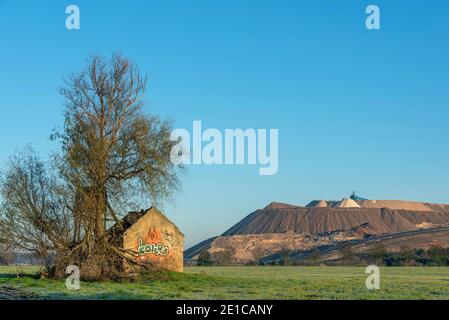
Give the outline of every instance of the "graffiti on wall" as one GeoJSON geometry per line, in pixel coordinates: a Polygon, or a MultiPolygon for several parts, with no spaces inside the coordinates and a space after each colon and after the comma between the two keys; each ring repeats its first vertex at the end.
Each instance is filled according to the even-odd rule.
{"type": "Polygon", "coordinates": [[[137,240],[136,251],[141,260],[145,260],[151,256],[154,261],[154,259],[158,260],[166,256],[170,255],[170,251],[172,239],[167,239],[167,231],[162,232],[155,228],[151,228],[148,233],[145,237],[139,237],[137,240]]]}
{"type": "Polygon", "coordinates": [[[164,239],[169,242],[169,244],[173,247],[178,246],[180,245],[179,241],[173,232],[169,232],[168,230],[164,230],[162,233],[164,239]]]}
{"type": "Polygon", "coordinates": [[[169,252],[169,248],[162,243],[144,243],[144,242],[143,238],[139,238],[138,241],[138,249],[137,251],[139,255],[152,254],[159,256],[163,256],[168,255],[169,252]]]}

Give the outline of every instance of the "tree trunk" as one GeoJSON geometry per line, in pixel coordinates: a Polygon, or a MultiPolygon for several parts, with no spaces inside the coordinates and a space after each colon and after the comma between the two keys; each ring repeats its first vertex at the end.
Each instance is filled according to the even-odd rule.
{"type": "Polygon", "coordinates": [[[99,239],[103,237],[105,232],[106,226],[106,213],[107,207],[104,186],[98,188],[96,188],[94,199],[95,199],[95,209],[96,207],[95,214],[95,234],[97,239],[99,239]]]}

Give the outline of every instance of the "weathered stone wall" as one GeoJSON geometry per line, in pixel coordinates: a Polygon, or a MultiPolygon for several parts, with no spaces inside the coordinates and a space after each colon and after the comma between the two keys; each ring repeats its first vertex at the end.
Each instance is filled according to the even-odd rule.
{"type": "Polygon", "coordinates": [[[125,232],[123,238],[123,248],[129,250],[133,250],[141,261],[151,262],[155,267],[178,272],[183,272],[183,249],[184,237],[180,231],[163,215],[158,210],[151,209],[125,232]]]}

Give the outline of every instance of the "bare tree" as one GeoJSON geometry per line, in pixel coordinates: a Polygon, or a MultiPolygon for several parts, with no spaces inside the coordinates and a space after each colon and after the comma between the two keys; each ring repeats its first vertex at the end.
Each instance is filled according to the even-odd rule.
{"type": "Polygon", "coordinates": [[[375,261],[376,264],[381,265],[383,264],[383,259],[385,256],[387,252],[385,247],[382,243],[378,242],[376,242],[368,252],[372,257],[375,261]]]}
{"type": "Polygon", "coordinates": [[[170,199],[179,186],[178,171],[169,159],[171,150],[179,141],[170,141],[171,123],[144,112],[143,101],[147,80],[128,60],[119,55],[113,55],[110,61],[98,56],[89,59],[84,70],[67,78],[60,91],[65,99],[65,120],[63,133],[55,132],[51,137],[62,142],[62,152],[54,156],[52,162],[56,178],[47,173],[44,166],[35,156],[19,158],[19,165],[11,164],[2,192],[4,197],[4,216],[12,236],[20,246],[35,250],[49,250],[56,252],[54,265],[56,274],[63,272],[68,264],[78,264],[82,275],[91,274],[91,277],[112,277],[120,273],[124,259],[133,264],[132,252],[124,252],[107,231],[108,223],[120,223],[120,218],[133,207],[132,201],[136,199],[148,199],[154,205],[170,199]],[[23,182],[15,186],[16,176],[23,182]]]}
{"type": "Polygon", "coordinates": [[[280,264],[287,266],[289,262],[290,253],[291,255],[292,251],[290,247],[284,246],[279,253],[281,257],[280,264]]]}
{"type": "Polygon", "coordinates": [[[412,249],[406,245],[404,245],[400,247],[400,256],[404,261],[404,263],[406,266],[411,265],[414,258],[414,253],[413,249],[412,249]]]}
{"type": "Polygon", "coordinates": [[[252,251],[252,255],[254,260],[258,265],[262,264],[262,259],[268,255],[268,250],[263,246],[259,244],[256,244],[253,249],[252,251]]]}
{"type": "Polygon", "coordinates": [[[0,233],[8,242],[10,246],[34,252],[38,256],[43,256],[50,250],[61,250],[69,245],[70,224],[69,213],[59,193],[56,178],[50,176],[45,165],[31,148],[27,147],[23,152],[18,153],[10,159],[8,169],[3,175],[0,189],[3,202],[0,213],[0,233]]]}
{"type": "Polygon", "coordinates": [[[231,248],[227,248],[225,249],[220,251],[214,252],[211,256],[211,260],[216,264],[222,266],[230,265],[233,263],[235,255],[235,250],[231,248]]]}
{"type": "Polygon", "coordinates": [[[200,252],[197,259],[197,265],[200,266],[207,266],[211,264],[211,257],[210,253],[206,250],[204,250],[200,252]]]}
{"type": "Polygon", "coordinates": [[[350,243],[343,243],[339,249],[339,252],[342,260],[345,264],[350,263],[351,263],[354,257],[354,253],[353,248],[350,243]]]}
{"type": "Polygon", "coordinates": [[[150,196],[154,203],[169,197],[178,185],[178,180],[170,160],[170,151],[176,143],[170,140],[171,124],[161,120],[156,116],[149,116],[143,113],[143,104],[142,99],[146,89],[147,80],[128,60],[118,55],[114,55],[109,63],[100,57],[94,57],[88,63],[86,70],[77,75],[72,75],[60,91],[66,99],[65,133],[56,136],[62,138],[63,146],[63,157],[60,166],[61,172],[71,184],[75,186],[80,197],[93,205],[90,209],[94,211],[95,229],[98,238],[105,232],[107,214],[117,221],[117,206],[127,199],[135,196],[137,191],[141,196],[150,196]]]}

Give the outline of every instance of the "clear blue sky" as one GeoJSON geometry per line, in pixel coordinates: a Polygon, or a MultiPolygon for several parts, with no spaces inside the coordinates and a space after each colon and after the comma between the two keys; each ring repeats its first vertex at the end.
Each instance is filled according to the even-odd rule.
{"type": "Polygon", "coordinates": [[[313,199],[340,199],[356,189],[363,197],[378,199],[407,199],[449,203],[449,1],[349,1],[345,0],[299,1],[202,0],[188,1],[30,1],[0,0],[0,163],[4,164],[14,150],[30,143],[43,155],[59,147],[48,139],[52,129],[62,125],[62,99],[57,92],[64,76],[81,69],[88,55],[95,53],[106,54],[117,50],[131,59],[151,78],[146,100],[151,111],[174,120],[177,127],[190,128],[193,120],[202,120],[203,126],[217,128],[279,128],[279,173],[271,177],[262,177],[255,166],[192,166],[184,178],[184,187],[174,203],[165,206],[166,213],[186,233],[186,246],[222,232],[247,214],[274,201],[303,204],[313,199]],[[381,8],[381,30],[371,32],[365,28],[365,7],[374,3],[381,8]],[[81,31],[65,30],[65,6],[77,4],[81,11],[81,31]]]}

